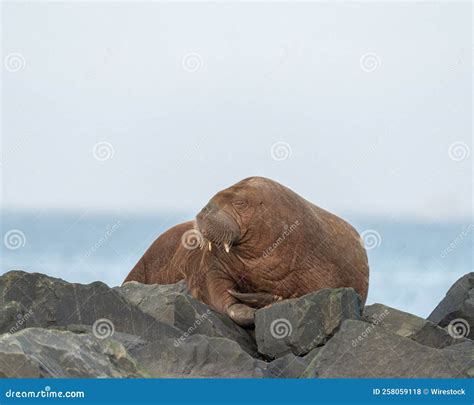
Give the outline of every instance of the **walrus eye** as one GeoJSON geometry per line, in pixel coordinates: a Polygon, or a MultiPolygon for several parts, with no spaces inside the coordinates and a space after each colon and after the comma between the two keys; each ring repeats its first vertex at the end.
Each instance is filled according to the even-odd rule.
{"type": "Polygon", "coordinates": [[[248,206],[248,202],[245,200],[237,200],[233,202],[233,204],[234,208],[238,211],[242,211],[246,209],[248,206]]]}

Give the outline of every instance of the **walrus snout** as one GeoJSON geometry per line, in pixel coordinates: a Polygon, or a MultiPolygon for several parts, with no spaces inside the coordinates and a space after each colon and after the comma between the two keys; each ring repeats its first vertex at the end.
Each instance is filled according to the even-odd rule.
{"type": "Polygon", "coordinates": [[[236,244],[240,235],[240,228],[230,214],[213,202],[211,201],[200,211],[196,217],[196,221],[198,229],[201,234],[208,242],[209,250],[212,250],[212,243],[224,247],[227,253],[229,253],[232,246],[236,244]]]}

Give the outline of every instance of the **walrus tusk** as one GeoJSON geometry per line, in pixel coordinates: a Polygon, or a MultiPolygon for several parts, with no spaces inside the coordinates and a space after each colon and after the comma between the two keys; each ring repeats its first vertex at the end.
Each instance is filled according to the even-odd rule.
{"type": "Polygon", "coordinates": [[[237,292],[233,290],[227,289],[228,293],[241,302],[245,304],[254,308],[262,308],[282,299],[282,297],[268,293],[262,293],[264,292],[256,293],[243,293],[237,292]]]}
{"type": "Polygon", "coordinates": [[[210,241],[208,245],[208,250],[211,251],[212,249],[212,244],[210,241]]]}
{"type": "Polygon", "coordinates": [[[228,253],[230,252],[230,248],[229,244],[225,243],[224,246],[226,252],[228,253]]]}

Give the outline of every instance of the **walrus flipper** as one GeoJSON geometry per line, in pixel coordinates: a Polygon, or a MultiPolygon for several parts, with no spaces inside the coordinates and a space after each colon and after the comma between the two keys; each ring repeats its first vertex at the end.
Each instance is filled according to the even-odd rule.
{"type": "Polygon", "coordinates": [[[227,290],[230,295],[237,299],[242,303],[247,305],[253,308],[257,308],[257,309],[265,307],[273,303],[282,299],[282,297],[268,293],[243,293],[237,292],[233,290],[227,290]]]}
{"type": "Polygon", "coordinates": [[[227,309],[227,313],[232,320],[242,327],[247,328],[252,327],[256,324],[254,318],[256,309],[244,304],[237,303],[232,305],[227,309]]]}

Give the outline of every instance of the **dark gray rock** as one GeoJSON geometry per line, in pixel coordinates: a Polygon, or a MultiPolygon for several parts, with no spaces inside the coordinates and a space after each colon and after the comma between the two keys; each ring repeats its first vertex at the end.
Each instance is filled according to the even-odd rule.
{"type": "Polygon", "coordinates": [[[470,272],[457,280],[449,290],[446,295],[430,315],[427,319],[442,327],[448,327],[448,331],[450,331],[452,335],[474,339],[474,272],[470,272]]]}
{"type": "Polygon", "coordinates": [[[211,337],[200,335],[192,335],[183,341],[167,339],[157,342],[153,342],[147,345],[130,351],[130,353],[147,373],[153,377],[164,378],[170,377],[177,378],[201,378],[205,377],[220,378],[259,378],[264,376],[265,363],[255,359],[247,353],[235,342],[225,338],[211,337]]]}
{"type": "Polygon", "coordinates": [[[186,285],[184,281],[171,285],[146,285],[135,282],[129,282],[120,287],[113,289],[131,303],[157,320],[177,328],[183,332],[182,339],[198,334],[214,337],[223,337],[237,342],[248,353],[255,356],[257,352],[255,341],[248,332],[237,325],[226,315],[213,311],[203,303],[195,299],[187,293],[186,285]]]}
{"type": "Polygon", "coordinates": [[[337,289],[325,289],[309,294],[297,299],[290,299],[276,303],[269,307],[256,311],[255,321],[256,327],[255,332],[258,349],[260,353],[269,358],[278,358],[290,353],[300,356],[306,354],[316,347],[324,344],[337,330],[342,321],[346,319],[360,319],[360,296],[351,288],[341,288],[337,289]]]}
{"type": "Polygon", "coordinates": [[[315,348],[305,356],[301,357],[290,353],[271,362],[266,368],[266,376],[270,378],[299,378],[306,369],[312,360],[317,354],[321,348],[315,348]]]}
{"type": "Polygon", "coordinates": [[[443,348],[451,345],[460,343],[467,339],[460,339],[452,337],[447,330],[440,327],[432,322],[408,313],[380,304],[374,304],[365,307],[364,311],[363,320],[364,320],[391,333],[394,333],[400,336],[411,339],[421,344],[436,348],[443,348]]]}
{"type": "Polygon", "coordinates": [[[213,311],[188,293],[184,282],[171,285],[144,285],[134,282],[112,289],[99,282],[87,285],[73,284],[43,275],[14,271],[0,276],[0,332],[9,332],[0,336],[0,377],[225,377],[262,378],[335,377],[412,377],[443,378],[474,377],[474,341],[454,335],[449,328],[451,321],[461,319],[472,333],[473,273],[468,274],[456,283],[428,320],[379,304],[367,306],[361,321],[359,296],[350,288],[320,290],[300,298],[282,301],[256,311],[256,334],[241,328],[224,315],[213,311]],[[268,363],[257,359],[255,339],[264,359],[276,359],[268,363]]]}
{"type": "Polygon", "coordinates": [[[178,337],[183,333],[172,326],[158,321],[127,301],[117,292],[100,282],[95,282],[87,285],[68,283],[63,280],[46,276],[38,273],[29,273],[18,271],[12,271],[0,276],[0,305],[7,317],[3,319],[1,333],[20,330],[27,327],[46,327],[65,326],[74,324],[89,325],[96,325],[96,332],[109,335],[114,331],[128,333],[139,337],[147,341],[152,341],[157,339],[178,337]]]}
{"type": "Polygon", "coordinates": [[[31,316],[31,314],[28,309],[24,307],[21,303],[14,301],[10,301],[12,302],[1,303],[0,310],[0,333],[6,333],[4,332],[14,333],[19,330],[23,329],[27,318],[31,316]]]}
{"type": "Polygon", "coordinates": [[[323,378],[469,378],[474,377],[474,342],[469,341],[442,349],[438,349],[422,345],[412,340],[388,332],[384,329],[362,321],[346,320],[342,324],[339,330],[334,336],[319,352],[301,376],[308,378],[316,377],[323,378]]]}
{"type": "Polygon", "coordinates": [[[179,295],[188,295],[188,293],[185,281],[184,280],[174,284],[167,285],[149,284],[142,284],[134,281],[128,282],[120,286],[113,289],[128,301],[139,308],[144,312],[167,324],[172,325],[179,321],[179,315],[176,321],[174,302],[179,295]]]}
{"type": "Polygon", "coordinates": [[[71,332],[36,328],[28,328],[13,334],[5,334],[0,337],[0,378],[62,378],[105,377],[124,378],[143,377],[148,376],[139,371],[135,362],[120,343],[112,339],[99,339],[90,334],[76,334],[71,332]]]}
{"type": "MultiPolygon", "coordinates": [[[[125,333],[115,331],[111,337],[115,341],[121,343],[125,349],[130,350],[146,345],[148,342],[141,338],[141,337],[125,333]]],[[[93,327],[86,325],[69,325],[65,326],[53,326],[48,329],[67,331],[78,334],[93,334],[93,327]]]]}

